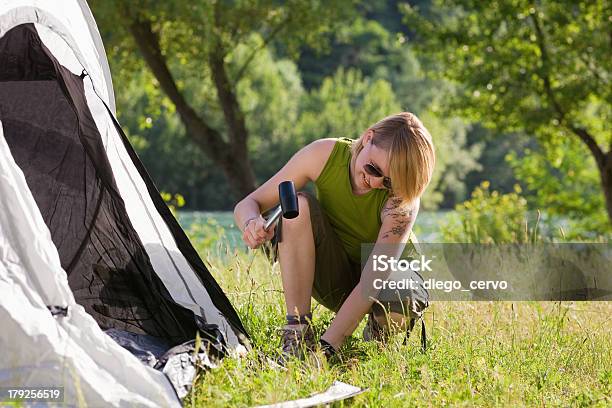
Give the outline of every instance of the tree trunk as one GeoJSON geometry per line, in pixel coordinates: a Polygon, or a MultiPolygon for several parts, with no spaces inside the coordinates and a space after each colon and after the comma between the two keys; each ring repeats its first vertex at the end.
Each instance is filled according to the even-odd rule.
{"type": "Polygon", "coordinates": [[[231,160],[223,162],[221,165],[226,176],[236,192],[239,200],[243,198],[255,189],[255,178],[247,157],[246,154],[234,153],[233,152],[231,160]]]}
{"type": "Polygon", "coordinates": [[[241,199],[256,188],[255,177],[249,161],[247,145],[248,135],[243,116],[232,88],[226,75],[223,59],[216,61],[222,68],[216,67],[217,77],[215,83],[224,114],[228,130],[228,143],[223,139],[219,131],[209,126],[195,111],[178,88],[159,46],[159,40],[157,35],[152,29],[150,21],[133,18],[128,27],[145,61],[158,81],[163,91],[173,103],[185,127],[187,136],[217,165],[222,169],[237,197],[241,199]]]}
{"type": "Polygon", "coordinates": [[[601,166],[599,166],[602,188],[604,193],[605,203],[606,208],[610,224],[612,225],[612,150],[606,154],[601,166]]]}
{"type": "Polygon", "coordinates": [[[186,128],[186,133],[191,139],[216,165],[220,167],[228,181],[234,193],[236,199],[242,199],[256,188],[255,177],[249,161],[246,140],[242,143],[224,143],[219,136],[219,140],[210,137],[207,131],[202,128],[204,124],[199,118],[196,120],[186,116],[182,110],[177,108],[181,119],[186,128]]]}
{"type": "Polygon", "coordinates": [[[237,190],[241,199],[253,190],[255,185],[255,176],[248,155],[247,141],[249,136],[244,115],[238,102],[235,90],[227,74],[225,63],[225,53],[218,41],[209,55],[208,61],[219,102],[222,108],[227,127],[231,156],[226,162],[224,167],[227,177],[237,190]]]}

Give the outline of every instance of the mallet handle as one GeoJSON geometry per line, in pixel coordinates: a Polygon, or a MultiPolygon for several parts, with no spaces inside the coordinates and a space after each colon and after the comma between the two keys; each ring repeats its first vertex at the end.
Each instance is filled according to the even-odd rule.
{"type": "Polygon", "coordinates": [[[276,222],[281,215],[282,213],[282,209],[280,205],[279,205],[274,211],[271,216],[267,219],[264,228],[267,231],[270,227],[272,225],[276,222]]]}

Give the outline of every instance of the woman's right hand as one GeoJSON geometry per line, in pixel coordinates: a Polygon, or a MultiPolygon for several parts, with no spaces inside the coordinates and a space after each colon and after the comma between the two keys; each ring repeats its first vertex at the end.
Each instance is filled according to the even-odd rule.
{"type": "Polygon", "coordinates": [[[260,214],[258,217],[254,217],[247,221],[243,230],[242,238],[248,247],[252,249],[256,249],[257,248],[267,241],[271,240],[274,235],[275,226],[271,226],[269,230],[265,231],[264,226],[266,221],[260,214]]]}

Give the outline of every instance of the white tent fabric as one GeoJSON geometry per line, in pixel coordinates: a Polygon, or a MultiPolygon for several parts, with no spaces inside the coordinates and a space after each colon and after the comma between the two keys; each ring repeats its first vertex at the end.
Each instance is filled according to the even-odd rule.
{"type": "Polygon", "coordinates": [[[102,332],[95,321],[76,303],[68,285],[66,274],[61,268],[58,254],[51,240],[50,233],[39,212],[21,171],[14,161],[4,138],[0,121],[0,293],[2,297],[0,305],[0,386],[5,387],[64,387],[65,402],[70,405],[99,406],[181,406],[170,383],[162,373],[146,366],[102,332]],[[45,305],[68,307],[69,312],[66,317],[53,317],[45,305]]]}
{"type": "MultiPolygon", "coordinates": [[[[180,402],[168,379],[160,372],[146,366],[106,335],[85,309],[76,303],[50,232],[29,189],[24,175],[12,156],[0,122],[0,386],[62,386],[65,390],[65,401],[68,405],[109,406],[179,406],[180,402]],[[46,306],[68,308],[68,316],[52,315],[46,306]]],[[[143,244],[151,263],[173,300],[218,327],[230,350],[241,353],[244,349],[228,321],[213,303],[206,289],[175,242],[172,234],[152,202],[142,177],[134,165],[105,106],[115,115],[115,104],[110,72],[101,39],[89,8],[84,0],[0,0],[0,39],[13,28],[22,24],[33,23],[43,43],[59,63],[78,76],[84,71],[88,74],[83,80],[87,104],[100,134],[120,193],[133,226],[143,244]]]]}
{"type": "Polygon", "coordinates": [[[75,71],[79,68],[74,63],[75,57],[79,64],[85,69],[92,80],[97,93],[101,96],[115,115],[115,102],[111,77],[107,59],[102,45],[102,41],[89,8],[84,0],[64,0],[60,1],[38,0],[0,0],[0,37],[17,25],[27,23],[36,23],[46,28],[37,30],[46,45],[61,63],[76,74],[80,74],[81,70],[75,71]],[[47,35],[51,32],[56,34],[51,38],[47,35]],[[61,41],[53,37],[60,36],[61,41]]]}
{"type": "Polygon", "coordinates": [[[132,163],[108,114],[101,101],[114,113],[115,105],[112,83],[107,60],[94,20],[86,3],[80,0],[62,1],[59,8],[58,3],[42,0],[3,0],[0,4],[0,37],[16,25],[33,22],[43,42],[61,64],[77,75],[84,70],[89,74],[85,82],[85,87],[88,104],[104,143],[121,194],[124,199],[132,223],[142,241],[154,267],[175,301],[199,315],[206,318],[209,323],[216,324],[230,347],[241,353],[245,350],[223,315],[214,305],[185,258],[177,248],[167,227],[155,209],[149,197],[138,193],[147,189],[132,163]]]}

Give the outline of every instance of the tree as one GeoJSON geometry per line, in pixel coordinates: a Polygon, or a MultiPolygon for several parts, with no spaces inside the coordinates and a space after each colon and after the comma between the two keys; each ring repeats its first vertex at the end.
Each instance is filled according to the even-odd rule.
{"type": "Polygon", "coordinates": [[[341,137],[358,138],[367,128],[388,115],[400,112],[401,108],[389,83],[381,79],[375,80],[365,77],[359,70],[341,68],[331,77],[325,78],[319,89],[312,90],[303,100],[299,119],[295,126],[295,141],[298,147],[324,137],[341,137]]]}
{"type": "MultiPolygon", "coordinates": [[[[171,193],[179,193],[185,197],[186,205],[181,209],[230,210],[235,202],[231,190],[221,170],[190,141],[172,103],[154,84],[156,80],[148,70],[142,70],[121,83],[121,91],[116,93],[117,105],[121,107],[119,119],[131,142],[159,189],[171,193]]],[[[246,124],[249,134],[248,150],[257,182],[268,179],[296,151],[291,140],[295,138],[294,129],[303,92],[296,65],[291,60],[275,58],[273,51],[266,48],[257,53],[248,72],[243,76],[236,89],[238,99],[245,114],[246,124]]],[[[190,97],[198,107],[215,97],[212,85],[187,78],[183,85],[190,90],[190,97]]],[[[234,50],[231,58],[240,60],[250,53],[255,44],[263,40],[255,33],[248,44],[241,45],[234,50]]],[[[211,123],[221,123],[223,119],[221,112],[210,112],[207,117],[211,123]]]]}
{"type": "Polygon", "coordinates": [[[417,34],[417,46],[420,54],[441,65],[439,75],[461,84],[447,106],[451,112],[465,115],[490,127],[509,132],[525,132],[536,137],[541,145],[559,145],[559,139],[574,138],[582,144],[586,161],[589,152],[596,165],[609,221],[612,224],[612,133],[610,129],[612,93],[609,51],[611,46],[610,21],[610,4],[607,0],[589,1],[548,1],[528,2],[516,0],[507,0],[490,3],[466,0],[456,0],[448,2],[439,1],[425,13],[409,6],[404,6],[405,21],[417,34]]]}
{"type": "Polygon", "coordinates": [[[129,73],[138,69],[143,61],[154,76],[158,85],[173,104],[190,139],[222,170],[239,197],[255,189],[256,183],[248,152],[249,129],[237,90],[238,85],[250,68],[255,56],[273,40],[281,41],[289,52],[295,52],[299,46],[323,47],[326,42],[326,33],[352,13],[353,0],[347,0],[329,3],[320,1],[289,1],[281,3],[273,0],[242,0],[193,3],[179,0],[163,2],[148,0],[125,2],[118,0],[97,0],[92,2],[92,8],[99,22],[112,57],[129,73]],[[212,99],[196,100],[184,83],[195,81],[210,85],[215,91],[212,99]],[[263,41],[257,42],[248,54],[236,59],[234,51],[245,44],[249,44],[253,34],[260,34],[263,41]],[[222,114],[222,123],[214,123],[213,117],[218,109],[222,114]]]}
{"type": "Polygon", "coordinates": [[[578,138],[560,138],[553,143],[528,147],[508,153],[507,161],[520,181],[531,193],[525,196],[531,208],[546,208],[548,215],[561,216],[562,220],[546,217],[542,220],[550,232],[562,226],[566,239],[590,240],[609,237],[610,228],[604,207],[603,198],[598,180],[599,176],[594,161],[584,161],[584,148],[578,138]]]}

